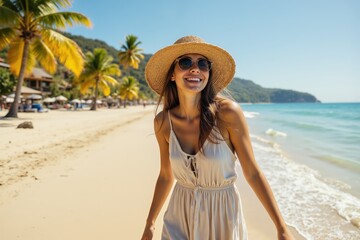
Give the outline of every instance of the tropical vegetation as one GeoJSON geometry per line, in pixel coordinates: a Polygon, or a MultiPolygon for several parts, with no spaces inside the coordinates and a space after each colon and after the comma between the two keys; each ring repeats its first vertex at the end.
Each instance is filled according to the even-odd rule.
{"type": "Polygon", "coordinates": [[[96,48],[93,53],[91,52],[86,53],[86,59],[84,67],[84,70],[79,77],[78,82],[80,86],[80,91],[83,95],[91,88],[94,92],[94,100],[92,105],[91,110],[97,110],[97,104],[98,94],[100,90],[105,97],[110,94],[111,90],[110,85],[114,86],[118,83],[116,79],[111,76],[120,76],[121,72],[118,65],[113,63],[113,58],[107,54],[107,50],[100,48],[96,48]]]}
{"type": "Polygon", "coordinates": [[[124,98],[124,106],[126,109],[127,101],[130,100],[131,100],[138,97],[139,89],[139,85],[138,81],[133,77],[131,76],[127,76],[122,78],[122,82],[120,84],[119,91],[119,95],[123,100],[124,98]]]}
{"type": "Polygon", "coordinates": [[[122,44],[121,48],[118,54],[120,64],[126,68],[129,67],[133,67],[134,69],[138,69],[139,67],[139,63],[144,59],[144,55],[142,55],[143,50],[138,47],[141,43],[135,35],[128,35],[124,44],[122,44]]]}
{"type": "MultiPolygon", "coordinates": [[[[15,85],[15,80],[13,75],[8,71],[3,68],[0,68],[0,96],[3,95],[7,95],[13,92],[13,89],[15,85]]],[[[0,100],[1,102],[1,98],[0,100]]]]}
{"type": "Polygon", "coordinates": [[[55,73],[57,65],[57,60],[76,75],[80,74],[83,68],[83,58],[82,51],[74,41],[66,37],[59,32],[65,30],[67,26],[79,25],[92,26],[90,21],[85,15],[78,13],[58,10],[65,9],[71,6],[71,0],[65,0],[0,0],[0,49],[9,48],[7,54],[7,61],[10,65],[11,72],[18,77],[14,101],[6,117],[17,117],[18,103],[25,73],[29,73],[38,62],[48,73],[55,73]]]}

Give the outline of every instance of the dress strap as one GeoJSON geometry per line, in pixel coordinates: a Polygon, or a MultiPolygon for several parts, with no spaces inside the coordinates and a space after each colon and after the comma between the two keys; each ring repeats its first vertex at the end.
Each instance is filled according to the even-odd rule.
{"type": "Polygon", "coordinates": [[[171,117],[170,110],[168,110],[168,116],[170,127],[170,128],[173,132],[171,117]]]}

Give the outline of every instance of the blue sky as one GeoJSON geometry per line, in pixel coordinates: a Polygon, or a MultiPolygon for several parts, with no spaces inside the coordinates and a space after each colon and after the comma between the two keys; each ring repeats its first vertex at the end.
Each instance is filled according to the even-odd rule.
{"type": "Polygon", "coordinates": [[[154,53],[161,48],[171,44],[179,38],[186,35],[196,35],[215,45],[222,47],[232,54],[237,64],[235,76],[251,80],[264,87],[290,89],[311,93],[324,102],[360,102],[360,1],[356,0],[221,0],[142,0],[134,1],[112,0],[74,0],[73,7],[69,10],[83,13],[93,21],[93,28],[75,27],[67,30],[72,33],[95,39],[103,40],[117,49],[125,39],[126,35],[131,34],[138,36],[145,53],[154,53]]]}

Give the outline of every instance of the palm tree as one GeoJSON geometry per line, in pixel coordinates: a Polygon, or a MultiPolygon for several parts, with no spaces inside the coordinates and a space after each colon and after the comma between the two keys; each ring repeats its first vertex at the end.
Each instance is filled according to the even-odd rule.
{"type": "Polygon", "coordinates": [[[136,40],[139,39],[134,35],[127,35],[126,38],[125,44],[122,45],[120,50],[118,54],[120,64],[127,68],[130,66],[134,68],[134,69],[138,69],[139,64],[143,58],[145,57],[141,54],[144,50],[137,47],[141,44],[141,42],[136,40]]]}
{"type": "Polygon", "coordinates": [[[93,104],[91,110],[96,110],[96,103],[98,96],[99,89],[101,90],[105,96],[109,96],[111,90],[109,85],[114,85],[118,83],[117,80],[109,75],[121,76],[121,72],[118,65],[113,63],[113,58],[107,54],[107,50],[100,48],[96,48],[93,53],[89,52],[86,54],[86,58],[84,68],[84,72],[80,75],[79,80],[81,94],[89,90],[89,88],[93,88],[95,91],[95,96],[93,104]]]}
{"type": "Polygon", "coordinates": [[[0,0],[0,50],[9,47],[7,60],[10,65],[10,69],[18,78],[14,101],[8,113],[5,117],[17,117],[18,103],[25,73],[30,73],[38,61],[43,68],[51,73],[55,72],[57,64],[56,58],[76,75],[81,73],[83,65],[83,56],[81,50],[75,42],[67,38],[57,31],[65,30],[67,26],[72,26],[76,24],[81,24],[90,27],[91,23],[87,17],[79,13],[71,12],[59,12],[59,8],[66,8],[71,6],[71,0],[0,0]]]}
{"type": "Polygon", "coordinates": [[[127,76],[129,77],[123,77],[120,85],[119,92],[120,97],[121,97],[125,100],[124,102],[124,106],[126,109],[127,100],[131,100],[138,97],[139,89],[139,84],[137,80],[133,77],[131,76],[127,76]]]}

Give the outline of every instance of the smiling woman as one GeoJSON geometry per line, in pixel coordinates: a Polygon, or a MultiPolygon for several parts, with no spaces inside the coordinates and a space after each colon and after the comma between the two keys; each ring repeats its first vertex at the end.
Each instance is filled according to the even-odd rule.
{"type": "Polygon", "coordinates": [[[240,198],[235,182],[237,178],[235,167],[238,157],[247,181],[254,190],[275,224],[278,231],[278,239],[293,239],[279,211],[268,183],[255,161],[248,131],[243,113],[237,104],[221,96],[219,92],[227,86],[233,78],[235,70],[235,62],[229,53],[218,47],[207,43],[195,36],[188,36],[180,39],[173,45],[164,48],[155,53],[148,63],[145,70],[146,79],[150,87],[160,95],[159,105],[163,98],[163,110],[156,115],[154,122],[154,127],[160,150],[161,169],[156,185],[153,200],[147,220],[142,240],[153,239],[155,221],[171,189],[175,178],[176,182],[164,219],[162,234],[162,239],[202,239],[247,240],[247,233],[240,198]]]}

